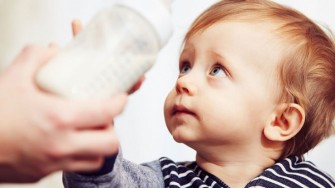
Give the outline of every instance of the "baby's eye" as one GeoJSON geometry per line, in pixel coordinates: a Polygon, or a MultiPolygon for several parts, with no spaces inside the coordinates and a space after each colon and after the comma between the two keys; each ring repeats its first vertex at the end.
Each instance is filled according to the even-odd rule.
{"type": "Polygon", "coordinates": [[[226,77],[227,75],[224,69],[221,65],[215,65],[211,70],[209,74],[213,76],[215,76],[226,77]]]}
{"type": "Polygon", "coordinates": [[[185,62],[186,63],[182,63],[182,65],[180,67],[180,72],[181,74],[185,74],[189,72],[191,69],[191,67],[189,63],[185,62]]]}

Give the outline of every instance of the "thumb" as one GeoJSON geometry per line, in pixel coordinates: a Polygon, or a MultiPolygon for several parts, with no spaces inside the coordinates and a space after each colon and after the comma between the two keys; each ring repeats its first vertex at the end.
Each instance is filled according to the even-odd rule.
{"type": "Polygon", "coordinates": [[[13,68],[15,67],[16,70],[21,70],[22,72],[21,71],[22,76],[28,77],[28,79],[34,77],[37,71],[42,65],[46,63],[59,51],[57,46],[53,45],[49,45],[49,47],[42,47],[35,45],[29,45],[25,47],[24,47],[15,59],[14,58],[13,64],[13,68]]]}

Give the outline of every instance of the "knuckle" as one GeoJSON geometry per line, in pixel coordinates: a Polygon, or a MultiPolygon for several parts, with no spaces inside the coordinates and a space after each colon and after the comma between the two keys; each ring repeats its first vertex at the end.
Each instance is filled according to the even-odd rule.
{"type": "Polygon", "coordinates": [[[114,125],[114,118],[113,114],[112,114],[106,110],[104,111],[101,112],[101,113],[103,117],[104,121],[105,124],[109,124],[113,123],[114,125]]]}
{"type": "Polygon", "coordinates": [[[65,155],[64,151],[60,150],[61,149],[57,149],[53,148],[55,149],[50,149],[47,154],[48,158],[52,160],[57,160],[62,159],[65,155]]]}
{"type": "Polygon", "coordinates": [[[39,50],[39,47],[37,45],[33,44],[28,44],[24,46],[22,50],[22,54],[30,54],[31,53],[39,50]]]}
{"type": "Polygon", "coordinates": [[[104,160],[101,156],[101,158],[99,158],[95,161],[93,169],[94,168],[96,170],[98,170],[103,164],[104,160]]]}
{"type": "Polygon", "coordinates": [[[118,151],[119,147],[119,141],[117,139],[113,138],[111,138],[109,142],[106,143],[106,147],[103,149],[105,149],[105,153],[109,155],[112,154],[114,154],[118,151]]]}
{"type": "Polygon", "coordinates": [[[70,125],[74,122],[73,121],[71,117],[71,116],[61,111],[55,110],[50,110],[48,113],[48,119],[56,130],[64,130],[68,128],[68,125],[70,125]]]}
{"type": "Polygon", "coordinates": [[[48,146],[46,148],[46,152],[45,152],[48,159],[52,160],[50,161],[57,160],[61,159],[67,156],[67,153],[65,147],[60,144],[56,144],[54,143],[52,144],[48,144],[48,146]]]}
{"type": "Polygon", "coordinates": [[[104,124],[108,124],[113,121],[113,116],[110,110],[107,110],[109,109],[102,105],[100,106],[98,107],[100,108],[95,108],[94,111],[91,111],[90,114],[93,119],[100,120],[101,122],[99,123],[104,124]]]}
{"type": "Polygon", "coordinates": [[[97,159],[92,161],[91,164],[91,170],[99,170],[103,164],[104,160],[104,158],[100,157],[98,158],[97,159]]]}

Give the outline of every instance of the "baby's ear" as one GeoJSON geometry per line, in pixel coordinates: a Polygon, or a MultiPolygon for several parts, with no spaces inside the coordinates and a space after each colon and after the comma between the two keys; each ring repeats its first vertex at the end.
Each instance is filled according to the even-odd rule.
{"type": "Polygon", "coordinates": [[[295,136],[301,129],[304,123],[305,119],[305,112],[303,108],[299,105],[294,103],[285,103],[283,104],[279,104],[273,113],[271,118],[272,118],[270,122],[264,127],[264,135],[268,140],[275,141],[286,141],[295,136]]]}

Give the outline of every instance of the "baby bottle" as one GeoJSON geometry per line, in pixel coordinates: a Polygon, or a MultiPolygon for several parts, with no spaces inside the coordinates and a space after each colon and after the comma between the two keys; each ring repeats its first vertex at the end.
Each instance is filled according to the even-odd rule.
{"type": "Polygon", "coordinates": [[[40,69],[36,77],[37,84],[43,89],[71,99],[101,99],[110,97],[119,92],[127,91],[154,63],[160,49],[165,45],[172,34],[172,19],[170,13],[169,6],[172,1],[165,0],[119,0],[110,7],[104,9],[97,13],[83,30],[52,59],[44,66],[40,69]]]}

